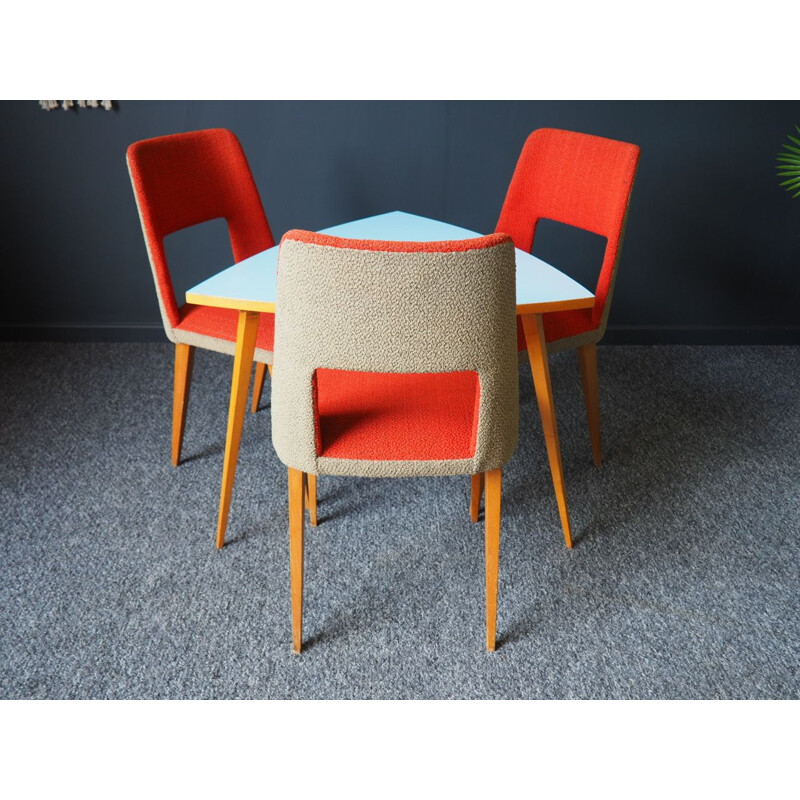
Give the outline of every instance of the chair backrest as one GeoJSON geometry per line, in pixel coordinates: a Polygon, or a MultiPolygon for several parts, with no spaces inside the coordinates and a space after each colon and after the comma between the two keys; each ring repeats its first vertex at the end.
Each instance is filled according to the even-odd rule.
{"type": "Polygon", "coordinates": [[[605,323],[621,248],[628,207],[640,151],[638,146],[601,137],[556,129],[539,129],[530,134],[524,145],[506,196],[496,230],[511,235],[517,248],[531,253],[537,224],[542,217],[577,227],[605,237],[607,244],[595,292],[596,300],[593,312],[593,321],[598,326],[605,323]]]}
{"type": "Polygon", "coordinates": [[[163,320],[167,332],[179,323],[179,313],[165,252],[164,239],[167,235],[197,224],[220,218],[226,219],[234,258],[237,262],[275,245],[247,160],[236,136],[227,129],[208,129],[153,138],[133,143],[127,150],[127,161],[154,278],[163,320]]]}
{"type": "Polygon", "coordinates": [[[512,238],[501,234],[460,241],[419,243],[353,240],[294,230],[282,237],[278,266],[272,417],[273,442],[280,459],[290,467],[310,473],[390,475],[476,473],[498,468],[509,459],[517,443],[519,403],[516,340],[515,261],[512,238]],[[376,462],[348,473],[346,465],[334,465],[318,455],[315,374],[317,368],[387,373],[477,372],[479,391],[474,457],[441,462],[383,462],[383,471],[376,462]]]}

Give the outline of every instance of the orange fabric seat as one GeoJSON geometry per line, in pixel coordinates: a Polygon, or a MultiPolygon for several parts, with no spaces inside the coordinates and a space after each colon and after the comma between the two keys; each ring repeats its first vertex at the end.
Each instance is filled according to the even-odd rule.
{"type": "MultiPolygon", "coordinates": [[[[226,340],[232,342],[236,341],[238,318],[238,310],[188,304],[180,308],[180,322],[176,325],[175,329],[226,340]]],[[[274,314],[268,313],[262,313],[260,318],[256,341],[256,348],[272,351],[274,344],[274,314]]]]}
{"type": "Polygon", "coordinates": [[[385,373],[324,369],[316,369],[314,381],[317,422],[317,455],[331,458],[377,460],[443,460],[472,458],[475,453],[480,392],[478,374],[473,371],[437,373],[385,373]]]}

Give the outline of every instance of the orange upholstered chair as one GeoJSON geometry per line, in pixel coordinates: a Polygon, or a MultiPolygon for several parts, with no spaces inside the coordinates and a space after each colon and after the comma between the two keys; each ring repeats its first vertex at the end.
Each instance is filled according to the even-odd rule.
{"type": "Polygon", "coordinates": [[[272,436],[278,456],[288,467],[293,649],[300,652],[302,639],[303,545],[304,496],[309,479],[320,474],[384,477],[469,474],[486,476],[486,647],[493,651],[495,643],[502,468],[515,449],[518,429],[518,362],[516,350],[515,260],[512,240],[501,234],[461,241],[420,243],[353,240],[292,230],[283,237],[279,258],[275,335],[275,371],[272,383],[272,436]]]}
{"type": "MultiPolygon", "coordinates": [[[[558,312],[543,315],[543,325],[549,353],[577,348],[594,461],[599,466],[602,462],[596,348],[605,332],[620,256],[629,203],[640,151],[638,146],[601,137],[556,129],[539,129],[530,134],[523,148],[508,190],[496,230],[511,235],[517,248],[531,253],[537,224],[542,217],[605,236],[607,244],[595,291],[596,301],[593,309],[558,312]]],[[[526,351],[526,342],[522,326],[518,322],[518,350],[526,351]]]]}
{"type": "MultiPolygon", "coordinates": [[[[152,271],[166,336],[176,345],[173,407],[172,462],[178,466],[186,416],[195,346],[232,355],[235,351],[237,311],[177,303],[164,247],[164,237],[190,226],[220,218],[226,219],[234,260],[238,262],[273,246],[274,242],[256,186],[240,143],[231,130],[211,129],[152,138],[134,143],[127,150],[127,161],[152,271]]],[[[256,366],[252,410],[257,410],[267,364],[271,372],[274,331],[274,314],[261,314],[255,352],[256,366]]]]}

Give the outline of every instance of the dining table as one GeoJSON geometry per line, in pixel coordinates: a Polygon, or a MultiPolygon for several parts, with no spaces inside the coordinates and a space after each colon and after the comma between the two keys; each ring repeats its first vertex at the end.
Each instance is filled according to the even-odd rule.
{"type": "MultiPolygon", "coordinates": [[[[217,529],[217,546],[221,548],[224,543],[240,446],[260,313],[276,311],[278,255],[281,248],[277,245],[228,267],[186,291],[187,303],[237,310],[238,319],[217,529]]],[[[529,253],[515,249],[517,314],[522,324],[563,533],[567,547],[572,547],[572,537],[545,336],[542,319],[544,314],[559,311],[591,308],[595,301],[594,295],[571,277],[529,253]]],[[[422,242],[464,240],[485,235],[452,224],[402,211],[395,211],[343,223],[317,232],[349,239],[422,242]]]]}

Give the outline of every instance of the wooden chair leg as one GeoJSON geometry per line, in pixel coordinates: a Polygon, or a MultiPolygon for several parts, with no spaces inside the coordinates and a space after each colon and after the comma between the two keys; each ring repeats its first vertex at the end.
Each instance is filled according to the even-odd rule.
{"type": "Polygon", "coordinates": [[[592,343],[578,348],[578,354],[583,391],[592,448],[593,459],[595,466],[601,466],[602,462],[601,435],[599,408],[599,392],[596,351],[596,344],[592,343]]]}
{"type": "Polygon", "coordinates": [[[260,402],[267,365],[258,361],[255,365],[252,398],[251,413],[256,413],[260,402]]]}
{"type": "Polygon", "coordinates": [[[175,356],[172,433],[172,451],[171,456],[173,465],[178,466],[180,462],[180,457],[185,427],[186,414],[189,398],[195,350],[193,346],[180,343],[176,345],[175,356]]]}
{"type": "Polygon", "coordinates": [[[488,652],[494,651],[496,646],[497,593],[498,587],[501,508],[502,469],[497,469],[485,473],[485,569],[486,591],[486,644],[488,652]]]}
{"type": "Polygon", "coordinates": [[[317,525],[317,476],[312,474],[305,474],[304,497],[305,506],[309,512],[310,523],[313,527],[317,525]]]}
{"type": "Polygon", "coordinates": [[[472,522],[478,522],[481,499],[483,493],[484,477],[484,473],[479,473],[471,476],[471,489],[470,512],[472,522]]]}
{"type": "Polygon", "coordinates": [[[288,467],[289,534],[290,538],[290,566],[293,652],[301,653],[302,641],[303,587],[303,537],[304,515],[303,500],[305,481],[305,473],[288,467]]]}

